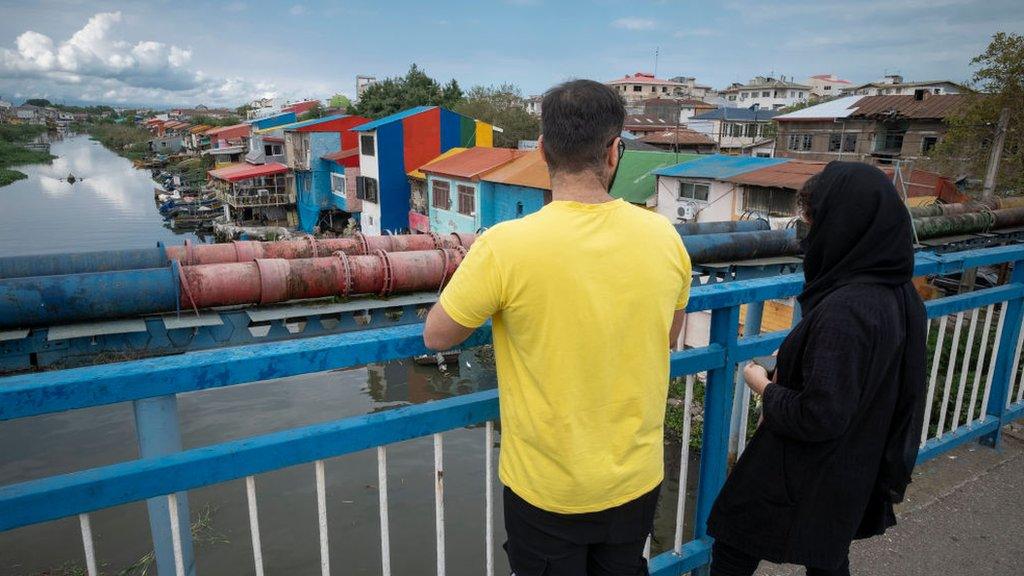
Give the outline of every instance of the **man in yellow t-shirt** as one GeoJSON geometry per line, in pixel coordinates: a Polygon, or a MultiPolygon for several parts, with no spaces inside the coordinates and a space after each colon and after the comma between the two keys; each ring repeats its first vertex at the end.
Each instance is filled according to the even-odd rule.
{"type": "Polygon", "coordinates": [[[502,438],[499,472],[505,486],[504,501],[508,560],[515,575],[647,574],[642,552],[652,525],[658,489],[663,478],[663,431],[671,347],[678,338],[689,293],[691,265],[678,233],[664,217],[608,196],[622,151],[621,134],[625,113],[621,98],[609,88],[594,81],[576,80],[554,87],[544,97],[540,146],[552,180],[552,202],[533,215],[496,225],[477,239],[427,318],[423,339],[428,347],[441,351],[457,345],[490,318],[497,366],[502,438]]]}

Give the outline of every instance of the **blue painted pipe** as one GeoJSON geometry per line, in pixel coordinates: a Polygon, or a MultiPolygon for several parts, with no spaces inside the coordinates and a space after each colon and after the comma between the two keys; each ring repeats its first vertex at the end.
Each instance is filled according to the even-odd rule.
{"type": "Polygon", "coordinates": [[[765,231],[770,229],[769,221],[762,219],[753,219],[755,220],[708,222],[692,222],[675,224],[675,227],[681,236],[686,236],[706,234],[716,234],[742,232],[746,232],[765,231]]]}
{"type": "Polygon", "coordinates": [[[800,254],[800,248],[795,229],[713,234],[703,234],[683,237],[683,242],[694,264],[718,263],[781,256],[790,256],[800,254]]]}
{"type": "Polygon", "coordinates": [[[169,263],[163,245],[151,248],[130,249],[43,255],[16,256],[0,258],[0,279],[72,274],[121,270],[134,270],[165,267],[169,263]]]}
{"type": "Polygon", "coordinates": [[[178,310],[178,280],[174,266],[167,266],[163,268],[17,278],[0,280],[0,329],[65,324],[89,320],[129,318],[152,313],[178,310]]]}

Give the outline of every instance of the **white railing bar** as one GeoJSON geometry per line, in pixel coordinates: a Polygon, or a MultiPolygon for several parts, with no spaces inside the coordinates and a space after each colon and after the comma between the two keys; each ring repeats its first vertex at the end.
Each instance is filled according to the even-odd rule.
{"type": "Polygon", "coordinates": [[[944,426],[948,409],[948,404],[959,348],[959,341],[961,332],[963,317],[963,312],[956,313],[956,318],[954,332],[951,343],[949,360],[947,365],[947,369],[939,418],[937,426],[936,437],[942,436],[945,432],[944,426]]]}
{"type": "Polygon", "coordinates": [[[445,530],[444,507],[444,481],[443,458],[443,448],[442,437],[440,433],[435,433],[433,437],[434,449],[434,478],[435,500],[435,518],[436,544],[437,576],[445,576],[445,530]]]}
{"type": "Polygon", "coordinates": [[[933,359],[931,372],[928,389],[926,397],[926,403],[923,426],[921,434],[921,445],[923,446],[927,439],[927,434],[929,429],[936,382],[937,378],[939,363],[942,351],[948,316],[942,316],[940,320],[938,329],[939,331],[935,348],[933,354],[933,359]]]}
{"type": "Polygon", "coordinates": [[[329,540],[328,537],[328,528],[326,504],[326,492],[325,469],[324,460],[315,460],[315,472],[319,533],[319,537],[321,564],[321,576],[330,576],[329,540]]]}
{"type": "Polygon", "coordinates": [[[251,537],[255,570],[256,576],[263,576],[264,572],[258,514],[254,476],[246,476],[246,490],[249,516],[251,537]]]}
{"type": "Polygon", "coordinates": [[[643,552],[643,556],[645,560],[650,560],[651,552],[651,536],[649,533],[646,538],[643,552]]]}
{"type": "MultiPolygon", "coordinates": [[[[749,409],[751,394],[750,388],[744,385],[741,391],[742,399],[740,423],[741,427],[738,432],[737,453],[737,459],[744,452],[747,439],[747,431],[749,428],[749,409]]],[[[743,378],[742,374],[740,377],[743,378]]]]}
{"type": "Polygon", "coordinates": [[[996,359],[1001,341],[1002,332],[1006,309],[1008,302],[1004,302],[1000,307],[994,340],[989,360],[989,368],[982,400],[980,411],[981,416],[985,415],[989,401],[994,375],[993,367],[995,366],[996,359]]]}
{"type": "Polygon", "coordinates": [[[933,320],[929,318],[926,322],[926,343],[930,337],[930,331],[932,326],[933,320]]]}
{"type": "Polygon", "coordinates": [[[951,425],[951,430],[955,430],[959,425],[968,374],[972,355],[978,315],[980,309],[977,308],[972,311],[965,352],[962,364],[953,418],[951,425]]]}
{"type": "Polygon", "coordinates": [[[378,460],[378,483],[381,539],[382,571],[383,576],[391,576],[390,544],[388,510],[387,466],[386,451],[384,446],[378,446],[377,450],[378,460]]]}
{"type": "Polygon", "coordinates": [[[98,576],[93,539],[89,514],[79,514],[80,524],[86,562],[87,572],[88,576],[98,576]]]}
{"type": "MultiPolygon", "coordinates": [[[[1015,356],[1012,365],[1012,370],[1010,376],[1010,391],[1015,381],[1017,381],[1017,389],[1016,402],[1021,402],[1024,398],[1024,378],[1018,379],[1018,371],[1020,364],[1022,349],[1022,345],[1024,345],[1024,328],[1020,332],[1016,346],[1015,356]]],[[[1010,397],[1008,392],[1007,399],[1009,402],[1010,397]]]]}
{"type": "Polygon", "coordinates": [[[486,576],[494,576],[494,544],[493,521],[493,422],[487,421],[485,425],[485,516],[486,576]]]}
{"type": "Polygon", "coordinates": [[[181,539],[179,511],[176,492],[167,495],[169,521],[171,533],[173,557],[176,576],[185,576],[185,572],[181,539]]]}
{"type": "Polygon", "coordinates": [[[967,424],[973,423],[975,419],[976,404],[983,366],[984,365],[985,355],[990,334],[991,321],[995,304],[991,304],[987,307],[985,320],[982,331],[981,345],[976,362],[972,390],[969,402],[967,424]]]}
{"type": "Polygon", "coordinates": [[[689,374],[685,379],[685,385],[682,426],[680,458],[679,480],[676,511],[676,519],[673,550],[677,554],[681,554],[683,541],[683,530],[685,511],[685,501],[687,490],[687,481],[690,437],[691,433],[691,408],[695,376],[689,374]]]}

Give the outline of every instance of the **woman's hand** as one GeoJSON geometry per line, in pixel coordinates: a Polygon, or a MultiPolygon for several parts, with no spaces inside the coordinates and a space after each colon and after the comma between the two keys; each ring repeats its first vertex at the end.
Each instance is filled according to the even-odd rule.
{"type": "Polygon", "coordinates": [[[748,362],[744,368],[743,372],[745,381],[747,385],[754,393],[759,395],[763,394],[764,390],[771,382],[764,367],[752,362],[748,362]]]}

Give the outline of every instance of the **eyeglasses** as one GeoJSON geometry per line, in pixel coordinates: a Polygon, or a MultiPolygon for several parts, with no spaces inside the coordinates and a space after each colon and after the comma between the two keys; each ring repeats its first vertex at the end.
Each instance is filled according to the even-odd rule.
{"type": "Polygon", "coordinates": [[[619,137],[613,137],[606,146],[611,147],[615,142],[616,138],[619,138],[618,146],[617,151],[618,157],[620,161],[626,149],[626,145],[624,141],[619,137]]]}

